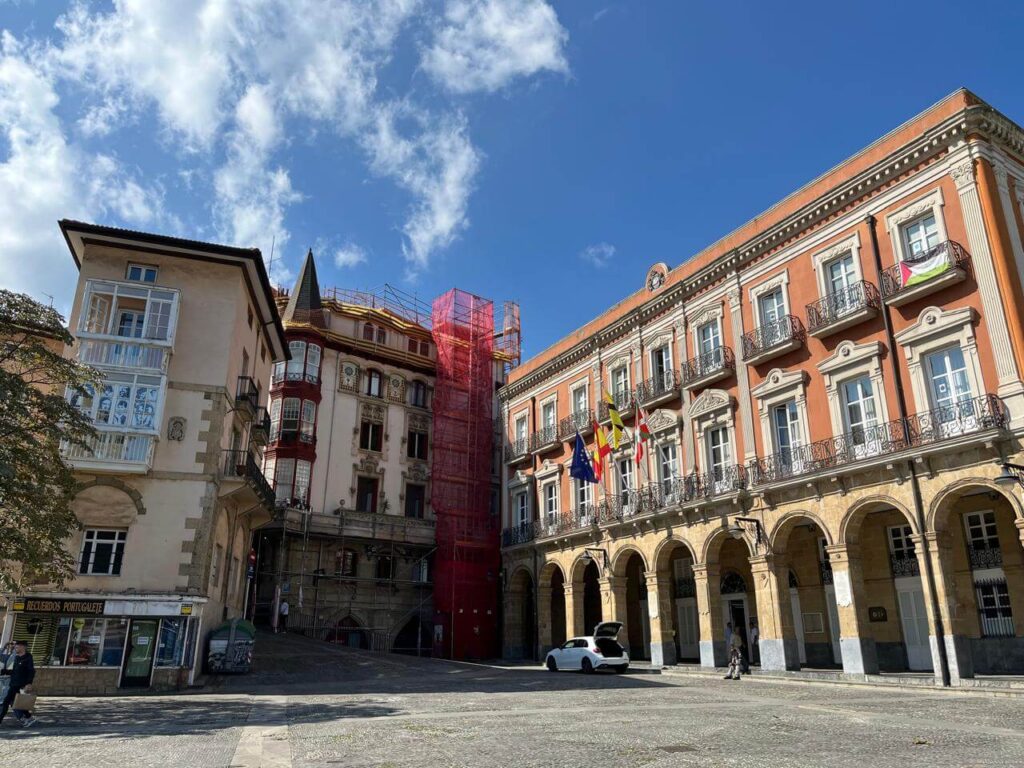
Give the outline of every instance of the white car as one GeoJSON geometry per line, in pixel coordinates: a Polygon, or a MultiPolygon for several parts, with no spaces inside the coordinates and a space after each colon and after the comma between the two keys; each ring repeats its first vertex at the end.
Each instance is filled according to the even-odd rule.
{"type": "Polygon", "coordinates": [[[593,636],[570,638],[562,646],[553,649],[547,654],[545,662],[548,670],[553,672],[561,670],[582,670],[585,674],[600,669],[609,669],[618,673],[625,672],[629,666],[629,657],[624,648],[615,640],[622,627],[622,622],[600,622],[595,628],[593,636]]]}

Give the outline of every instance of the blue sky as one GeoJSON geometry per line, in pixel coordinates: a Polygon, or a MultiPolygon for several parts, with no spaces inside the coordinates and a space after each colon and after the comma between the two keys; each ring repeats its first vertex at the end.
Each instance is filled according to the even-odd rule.
{"type": "Polygon", "coordinates": [[[64,216],[264,249],[277,240],[274,277],[287,283],[308,246],[314,247],[323,284],[367,289],[389,282],[428,299],[454,285],[497,300],[514,299],[521,303],[525,354],[536,353],[640,286],[648,265],[663,260],[672,267],[962,84],[1014,119],[1024,121],[1019,39],[1024,29],[1024,4],[1002,2],[861,4],[573,0],[353,0],[325,5],[314,0],[258,0],[241,11],[209,2],[158,3],[154,0],[75,4],[26,0],[0,0],[0,285],[68,303],[75,273],[54,222],[64,216]]]}

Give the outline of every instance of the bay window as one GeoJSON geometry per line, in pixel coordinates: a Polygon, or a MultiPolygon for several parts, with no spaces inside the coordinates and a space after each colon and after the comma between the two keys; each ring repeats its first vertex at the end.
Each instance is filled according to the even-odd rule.
{"type": "Polygon", "coordinates": [[[297,381],[302,379],[304,370],[306,347],[306,341],[294,340],[289,343],[290,358],[286,364],[286,379],[289,381],[297,381]]]}
{"type": "Polygon", "coordinates": [[[77,408],[96,426],[155,431],[159,417],[163,377],[124,373],[108,373],[96,390],[89,384],[80,391],[71,391],[68,396],[71,404],[77,408]]]}
{"type": "Polygon", "coordinates": [[[304,438],[306,438],[306,442],[311,442],[315,432],[315,427],[316,405],[313,401],[307,400],[303,400],[301,410],[300,435],[304,438]]]}
{"type": "Polygon", "coordinates": [[[289,434],[294,435],[298,431],[300,418],[300,398],[285,398],[283,401],[281,425],[281,432],[286,435],[289,434]]]}
{"type": "Polygon", "coordinates": [[[274,398],[270,404],[270,440],[275,441],[279,438],[281,423],[282,401],[280,398],[274,398]]]}
{"type": "Polygon", "coordinates": [[[321,358],[321,347],[315,344],[308,344],[306,353],[305,368],[305,377],[308,382],[315,383],[319,382],[319,374],[321,358]]]}
{"type": "Polygon", "coordinates": [[[143,339],[160,342],[170,342],[173,338],[174,327],[178,297],[177,291],[147,287],[143,285],[93,281],[87,281],[78,331],[82,333],[143,339]]]}

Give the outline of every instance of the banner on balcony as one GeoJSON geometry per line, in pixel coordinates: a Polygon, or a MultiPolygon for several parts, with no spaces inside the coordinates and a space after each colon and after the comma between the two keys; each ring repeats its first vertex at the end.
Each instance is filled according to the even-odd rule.
{"type": "Polygon", "coordinates": [[[570,470],[570,477],[580,480],[584,482],[596,483],[597,481],[593,467],[591,463],[589,453],[586,449],[582,437],[577,429],[575,440],[573,455],[570,470]]]}
{"type": "Polygon", "coordinates": [[[945,243],[940,243],[939,245],[900,261],[902,287],[908,287],[925,282],[949,270],[951,266],[948,250],[945,243]]]}

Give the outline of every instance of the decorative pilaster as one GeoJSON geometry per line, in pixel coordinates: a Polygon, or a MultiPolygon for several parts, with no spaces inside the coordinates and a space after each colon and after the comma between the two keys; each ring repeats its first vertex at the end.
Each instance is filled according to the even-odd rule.
{"type": "Polygon", "coordinates": [[[727,661],[725,642],[725,630],[720,607],[719,590],[720,571],[718,565],[696,564],[692,567],[695,584],[700,630],[700,638],[699,642],[701,666],[710,667],[721,667],[726,665],[727,661]]]}
{"type": "MultiPolygon", "coordinates": [[[[788,569],[778,565],[770,555],[759,555],[749,559],[756,597],[758,626],[760,635],[759,642],[759,652],[762,668],[768,670],[799,670],[799,647],[792,619],[792,612],[788,587],[788,569]]],[[[747,627],[739,628],[745,636],[749,636],[747,627]]]]}
{"type": "Polygon", "coordinates": [[[859,557],[852,557],[844,544],[826,547],[832,569],[833,581],[839,624],[841,653],[844,674],[878,674],[877,650],[874,639],[868,636],[868,619],[863,590],[862,566],[859,557]]]}
{"type": "Polygon", "coordinates": [[[672,607],[670,575],[661,576],[656,572],[645,572],[650,631],[650,657],[652,666],[662,666],[675,664],[677,660],[672,617],[672,607]]]}
{"type": "Polygon", "coordinates": [[[584,627],[584,585],[581,581],[577,583],[570,582],[563,584],[566,618],[567,637],[581,636],[586,634],[584,627]]]}
{"type": "Polygon", "coordinates": [[[740,418],[743,440],[743,463],[746,464],[756,457],[754,430],[754,422],[752,412],[748,368],[742,358],[742,338],[744,331],[742,308],[742,288],[736,275],[736,284],[728,293],[731,320],[733,352],[735,356],[740,418]]]}

